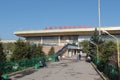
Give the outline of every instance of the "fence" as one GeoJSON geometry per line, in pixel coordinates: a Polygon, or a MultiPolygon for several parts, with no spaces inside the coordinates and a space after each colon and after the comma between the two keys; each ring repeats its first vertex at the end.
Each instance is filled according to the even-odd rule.
{"type": "Polygon", "coordinates": [[[17,71],[22,70],[26,68],[35,66],[35,64],[40,63],[38,62],[44,58],[47,62],[51,61],[55,61],[55,55],[50,55],[52,56],[46,56],[37,58],[25,59],[13,61],[10,61],[0,62],[0,72],[1,74],[5,74],[8,73],[6,74],[11,73],[17,71]]]}
{"type": "Polygon", "coordinates": [[[106,63],[102,61],[101,60],[96,58],[97,57],[91,56],[93,63],[97,66],[98,70],[102,72],[111,80],[119,80],[120,76],[119,74],[118,67],[113,65],[112,64],[108,62],[106,63]]]}

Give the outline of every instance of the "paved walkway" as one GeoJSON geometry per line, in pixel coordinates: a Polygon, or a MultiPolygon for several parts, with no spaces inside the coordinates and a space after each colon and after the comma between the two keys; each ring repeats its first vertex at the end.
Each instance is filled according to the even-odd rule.
{"type": "Polygon", "coordinates": [[[82,60],[78,61],[71,59],[69,59],[63,60],[59,62],[55,62],[48,64],[48,67],[47,68],[43,68],[37,69],[38,70],[33,69],[19,73],[13,76],[11,76],[12,80],[103,80],[98,74],[90,63],[85,62],[85,61],[84,57],[82,60]]]}

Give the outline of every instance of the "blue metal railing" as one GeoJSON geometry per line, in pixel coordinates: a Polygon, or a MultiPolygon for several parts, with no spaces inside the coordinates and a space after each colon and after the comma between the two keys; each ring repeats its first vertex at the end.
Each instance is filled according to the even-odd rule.
{"type": "Polygon", "coordinates": [[[63,53],[66,49],[67,48],[69,47],[67,46],[78,46],[74,44],[68,44],[64,46],[63,45],[63,49],[62,47],[59,51],[55,53],[56,55],[56,57],[63,53]]]}
{"type": "Polygon", "coordinates": [[[59,50],[55,53],[57,57],[58,56],[63,52],[64,52],[64,51],[68,46],[68,44],[66,45],[59,50]]]}

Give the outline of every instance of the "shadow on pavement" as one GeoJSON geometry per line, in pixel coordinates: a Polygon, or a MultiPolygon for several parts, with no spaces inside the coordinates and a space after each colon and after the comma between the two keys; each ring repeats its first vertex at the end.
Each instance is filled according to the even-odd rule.
{"type": "Polygon", "coordinates": [[[27,75],[29,75],[37,71],[38,70],[33,69],[29,70],[28,70],[17,73],[13,75],[10,75],[15,77],[13,78],[21,78],[27,75]]]}

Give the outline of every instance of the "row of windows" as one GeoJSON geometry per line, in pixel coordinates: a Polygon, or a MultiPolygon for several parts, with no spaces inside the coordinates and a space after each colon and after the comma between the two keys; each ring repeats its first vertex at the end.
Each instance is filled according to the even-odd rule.
{"type": "MultiPolygon", "coordinates": [[[[58,41],[59,39],[59,37],[57,36],[48,36],[44,37],[27,37],[26,40],[32,40],[37,41],[42,39],[44,41],[49,41],[53,40],[54,41],[58,41]]],[[[91,37],[87,36],[79,36],[81,37],[77,36],[60,36],[60,40],[63,41],[69,40],[72,41],[73,40],[74,41],[78,41],[78,38],[84,40],[82,39],[87,39],[91,37]]]]}

